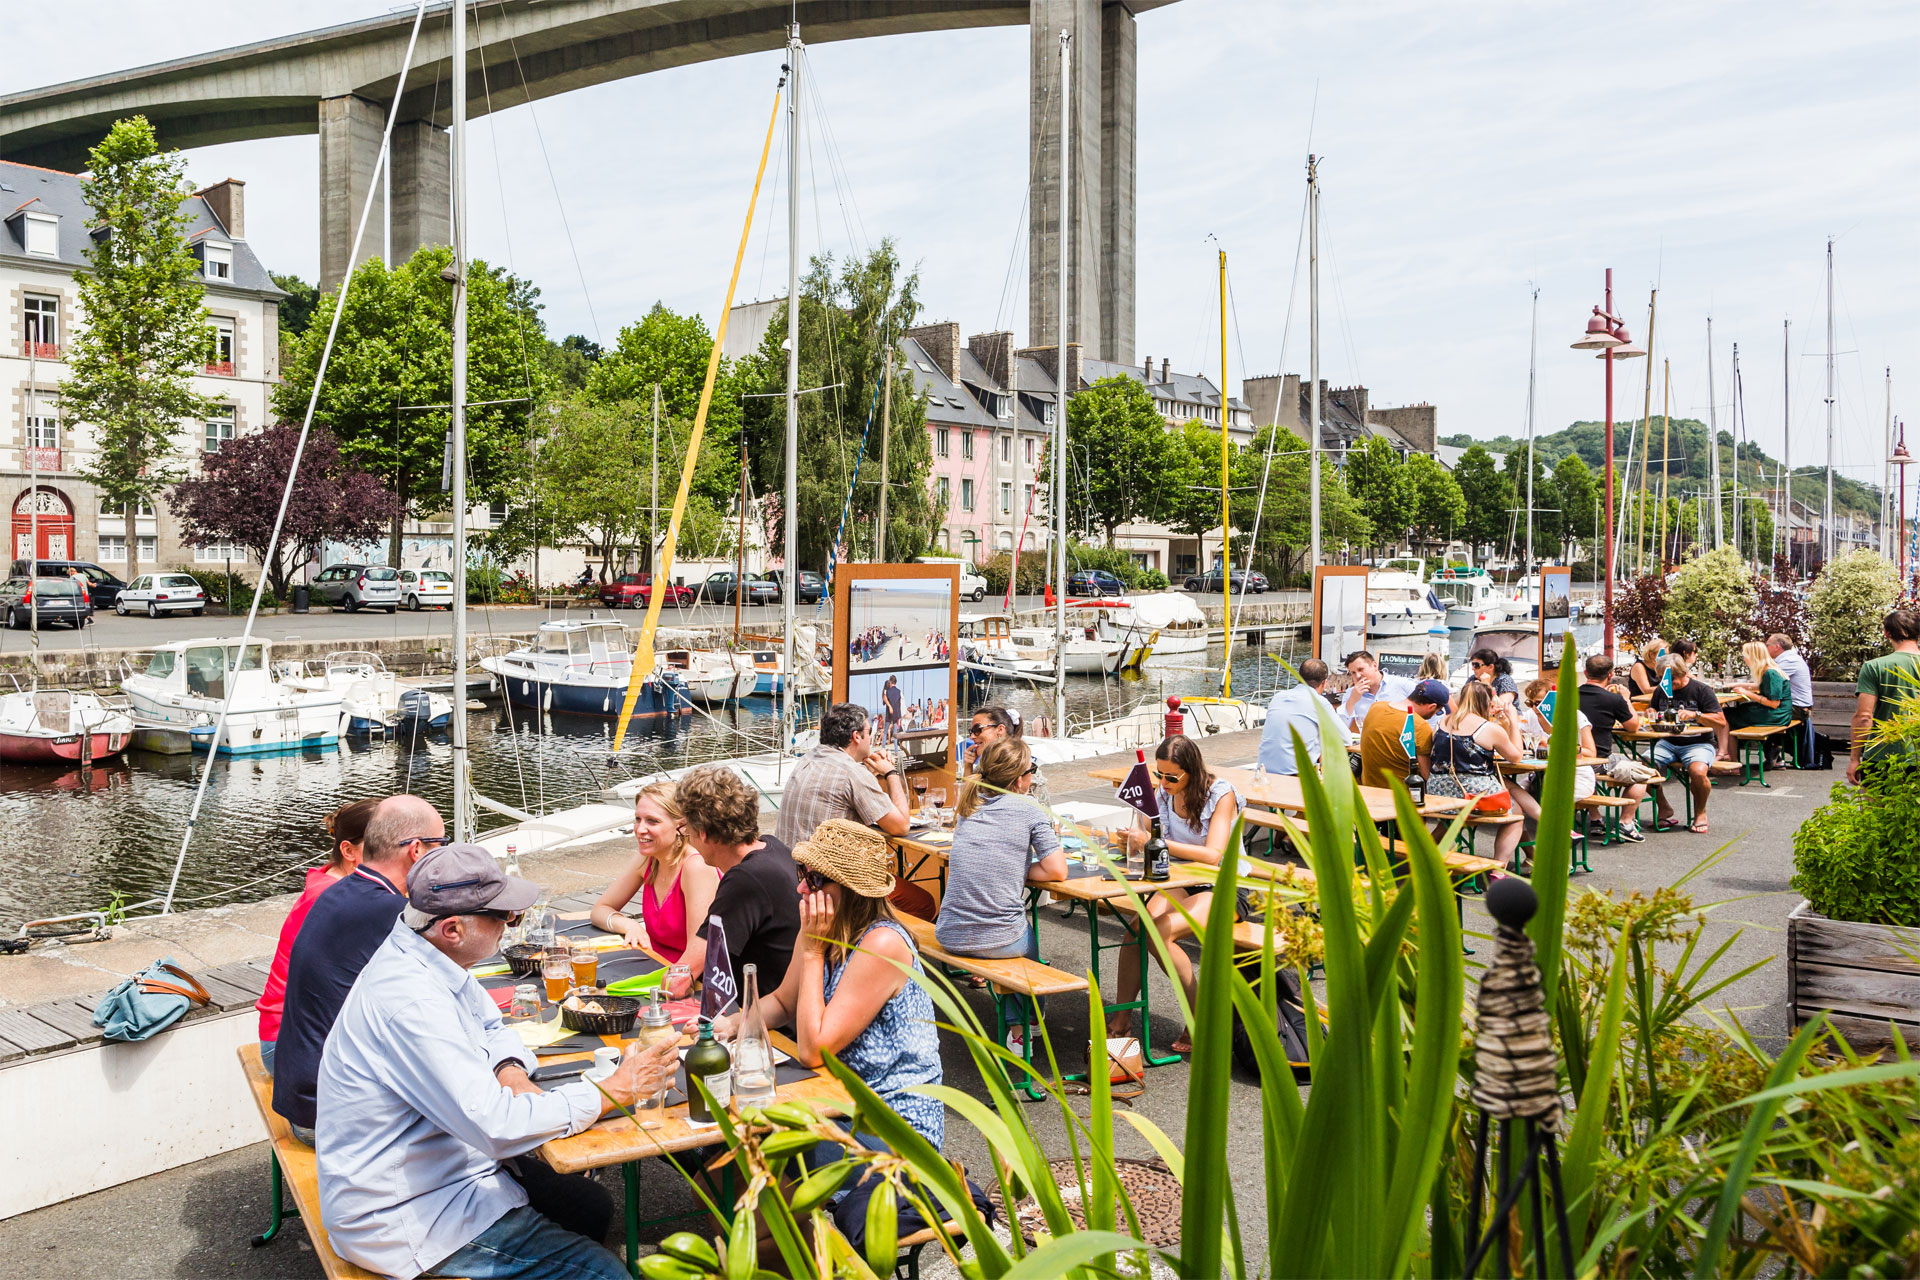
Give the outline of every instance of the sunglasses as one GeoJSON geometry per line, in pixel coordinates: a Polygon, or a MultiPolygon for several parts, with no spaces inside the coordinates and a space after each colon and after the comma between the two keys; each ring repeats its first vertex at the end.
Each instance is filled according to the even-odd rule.
{"type": "Polygon", "coordinates": [[[1185,781],[1185,775],[1180,773],[1155,772],[1153,776],[1162,784],[1169,787],[1181,784],[1185,781]]]}
{"type": "Polygon", "coordinates": [[[800,883],[804,892],[813,893],[823,891],[829,884],[833,883],[829,877],[818,871],[808,868],[802,871],[800,883]]]}
{"type": "Polygon", "coordinates": [[[420,843],[430,848],[444,846],[453,842],[453,837],[448,835],[439,836],[419,836],[409,837],[400,842],[402,846],[414,843],[420,843]]]}

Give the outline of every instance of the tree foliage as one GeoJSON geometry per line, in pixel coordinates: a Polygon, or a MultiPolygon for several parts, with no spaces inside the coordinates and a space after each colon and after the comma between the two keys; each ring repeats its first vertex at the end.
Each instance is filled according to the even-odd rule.
{"type": "Polygon", "coordinates": [[[1898,576],[1892,564],[1873,550],[1860,549],[1835,558],[1823,570],[1810,593],[1809,604],[1815,664],[1827,679],[1853,679],[1863,661],[1885,651],[1883,619],[1895,606],[1899,592],[1898,576]]]}
{"type": "MultiPolygon", "coordinates": [[[[440,273],[451,266],[451,250],[426,246],[392,269],[376,257],[355,269],[315,417],[335,434],[345,458],[381,477],[401,501],[393,515],[392,554],[397,564],[400,524],[406,517],[446,510],[441,484],[450,414],[452,358],[451,287],[440,273]]],[[[525,477],[530,412],[544,392],[540,372],[529,363],[530,346],[542,339],[526,285],[475,260],[468,263],[468,409],[466,415],[468,496],[476,504],[504,497],[525,477]]],[[[314,385],[328,324],[314,324],[298,340],[273,396],[274,411],[286,420],[301,421],[314,385]]],[[[331,317],[336,295],[322,297],[319,312],[331,317]]]]}
{"type": "Polygon", "coordinates": [[[1407,460],[1407,472],[1414,496],[1412,524],[1419,541],[1430,543],[1444,543],[1463,527],[1466,517],[1466,503],[1458,482],[1448,470],[1429,454],[1413,454],[1407,460]]]}
{"type": "MultiPolygon", "coordinates": [[[[1200,504],[1185,504],[1187,483],[1202,483],[1189,473],[1187,452],[1169,431],[1143,384],[1126,374],[1101,379],[1070,398],[1066,425],[1070,468],[1077,481],[1069,484],[1068,524],[1082,536],[1100,531],[1111,548],[1118,525],[1171,520],[1178,515],[1190,519],[1200,504]]],[[[1206,528],[1218,528],[1218,435],[1213,434],[1213,516],[1206,528]]],[[[1051,441],[1040,471],[1051,475],[1051,441]]]]}
{"type": "Polygon", "coordinates": [[[278,324],[283,338],[297,338],[305,334],[311,324],[320,300],[318,288],[295,274],[269,273],[273,283],[288,295],[278,305],[278,324]]]}
{"type": "Polygon", "coordinates": [[[235,438],[202,459],[200,474],[173,485],[166,500],[181,522],[183,540],[193,545],[226,541],[242,545],[262,564],[277,596],[284,597],[290,578],[318,558],[325,540],[355,543],[376,539],[388,526],[397,501],[378,479],[344,460],[337,441],[324,427],[314,426],[301,457],[279,542],[269,559],[267,552],[301,430],[298,423],[283,423],[235,438]]]}
{"type": "Polygon", "coordinates": [[[1748,571],[1741,557],[1728,547],[1706,553],[1682,566],[1676,575],[1666,602],[1663,625],[1669,639],[1688,638],[1698,644],[1701,661],[1715,668],[1722,666],[1744,641],[1759,638],[1754,631],[1758,603],[1748,571]]]}
{"type": "Polygon", "coordinates": [[[1561,540],[1564,522],[1559,493],[1552,474],[1536,450],[1532,452],[1524,445],[1506,456],[1505,476],[1512,488],[1516,518],[1511,522],[1512,554],[1522,554],[1528,543],[1527,465],[1532,461],[1533,483],[1531,522],[1534,553],[1537,560],[1548,558],[1561,540]]]}
{"type": "Polygon", "coordinates": [[[1408,466],[1393,447],[1383,437],[1373,436],[1346,457],[1346,486],[1372,525],[1372,543],[1378,546],[1396,545],[1414,522],[1418,504],[1416,484],[1408,466]]]}
{"type": "MultiPolygon", "coordinates": [[[[190,220],[181,204],[191,193],[184,176],[185,160],[178,152],[161,154],[151,123],[139,115],[119,121],[90,153],[83,194],[97,221],[85,253],[90,269],[74,276],[85,323],[67,349],[68,375],[60,391],[65,414],[93,429],[96,450],[81,473],[112,506],[125,510],[152,498],[180,476],[175,447],[183,419],[204,417],[214,402],[193,392],[191,380],[209,356],[212,338],[205,312],[198,264],[183,233],[190,220]]],[[[137,538],[126,538],[128,580],[137,575],[137,538]]]]}
{"type": "Polygon", "coordinates": [[[1455,466],[1454,475],[1466,503],[1467,513],[1461,532],[1474,547],[1503,546],[1507,538],[1510,514],[1515,502],[1512,483],[1499,472],[1493,459],[1487,450],[1476,444],[1467,448],[1455,466]]]}
{"type": "Polygon", "coordinates": [[[1561,510],[1562,533],[1566,544],[1572,544],[1584,539],[1591,541],[1595,534],[1599,497],[1599,486],[1586,462],[1576,455],[1569,455],[1560,461],[1553,470],[1553,483],[1561,510]]]}

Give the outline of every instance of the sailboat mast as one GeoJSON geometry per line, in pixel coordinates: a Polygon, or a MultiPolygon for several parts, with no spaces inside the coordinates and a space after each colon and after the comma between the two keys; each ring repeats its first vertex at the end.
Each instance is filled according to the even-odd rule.
{"type": "Polygon", "coordinates": [[[652,415],[652,441],[650,455],[651,481],[651,502],[648,526],[648,546],[647,569],[653,590],[664,589],[665,583],[652,578],[658,569],[656,555],[659,485],[658,451],[661,385],[657,382],[653,386],[652,415]]]}
{"type": "Polygon", "coordinates": [[[803,50],[797,22],[790,27],[787,52],[790,80],[788,107],[789,138],[788,189],[787,372],[784,453],[785,457],[783,503],[784,531],[783,563],[788,578],[782,593],[783,631],[781,690],[781,753],[791,750],[795,735],[795,686],[796,682],[795,613],[797,590],[798,343],[799,335],[798,277],[799,178],[801,69],[800,57],[803,50]]]}
{"type": "Polygon", "coordinates": [[[1310,549],[1309,572],[1322,563],[1320,454],[1322,442],[1322,413],[1319,363],[1318,250],[1318,215],[1317,157],[1310,153],[1308,160],[1309,276],[1310,313],[1309,317],[1311,410],[1309,449],[1310,529],[1310,549]]]}
{"type": "Polygon", "coordinates": [[[1668,482],[1670,471],[1670,414],[1671,382],[1670,361],[1663,359],[1663,467],[1659,498],[1659,514],[1657,523],[1661,547],[1658,569],[1664,575],[1668,556],[1666,533],[1668,482]]]}
{"type": "Polygon", "coordinates": [[[466,523],[467,519],[466,415],[468,346],[467,324],[466,235],[467,196],[466,119],[467,112],[466,29],[467,0],[455,0],[452,18],[452,87],[451,166],[453,271],[451,402],[453,554],[454,602],[452,633],[454,656],[452,711],[450,719],[453,772],[453,838],[461,843],[471,840],[474,832],[467,735],[466,523]]]}
{"type": "Polygon", "coordinates": [[[1226,342],[1226,255],[1223,249],[1219,253],[1221,408],[1221,558],[1223,601],[1223,624],[1225,631],[1222,696],[1231,697],[1231,658],[1233,643],[1233,621],[1231,607],[1230,510],[1230,458],[1226,342]]]}
{"type": "Polygon", "coordinates": [[[1709,397],[1709,443],[1710,479],[1712,490],[1711,514],[1713,522],[1712,547],[1717,550],[1723,545],[1720,462],[1713,371],[1713,348],[1710,315],[1707,319],[1707,365],[1709,397]]]}
{"type": "Polygon", "coordinates": [[[1060,184],[1058,249],[1059,291],[1057,322],[1057,394],[1053,450],[1054,457],[1055,559],[1054,734],[1066,735],[1065,676],[1066,544],[1067,474],[1066,457],[1066,415],[1070,387],[1067,355],[1070,230],[1072,205],[1069,139],[1070,113],[1070,33],[1063,28],[1060,33],[1060,184]]]}
{"type": "Polygon", "coordinates": [[[1650,292],[1647,344],[1648,361],[1642,422],[1646,434],[1642,438],[1642,461],[1640,487],[1636,500],[1639,507],[1639,515],[1635,557],[1636,577],[1645,572],[1646,542],[1646,509],[1648,493],[1648,467],[1650,455],[1651,427],[1650,417],[1652,374],[1652,355],[1655,347],[1657,311],[1657,287],[1650,292]]]}
{"type": "Polygon", "coordinates": [[[884,372],[882,418],[882,431],[879,450],[880,476],[875,561],[884,563],[887,559],[886,546],[888,511],[888,478],[890,474],[888,456],[893,358],[893,345],[889,329],[888,343],[884,361],[884,372]]]}
{"type": "Polygon", "coordinates": [[[1731,417],[1733,428],[1733,447],[1730,501],[1732,521],[1732,543],[1736,556],[1740,554],[1742,548],[1741,525],[1741,508],[1739,492],[1739,453],[1741,426],[1740,421],[1741,398],[1738,353],[1738,345],[1736,341],[1732,346],[1732,388],[1731,417]]]}
{"type": "Polygon", "coordinates": [[[1527,526],[1525,573],[1531,574],[1534,562],[1533,523],[1534,501],[1534,455],[1536,388],[1538,286],[1532,289],[1530,337],[1529,376],[1527,398],[1527,488],[1526,492],[1527,526]]]}
{"type": "Polygon", "coordinates": [[[1882,455],[1884,459],[1880,527],[1880,539],[1883,556],[1893,559],[1893,545],[1889,513],[1892,500],[1892,460],[1893,441],[1891,407],[1891,370],[1889,365],[1885,371],[1886,403],[1886,414],[1882,455]]]}
{"type": "Polygon", "coordinates": [[[1833,240],[1830,236],[1827,243],[1826,268],[1826,434],[1827,438],[1825,490],[1822,537],[1823,564],[1833,555],[1833,461],[1834,439],[1834,377],[1833,278],[1833,240]]]}
{"type": "Polygon", "coordinates": [[[1784,520],[1782,537],[1790,568],[1793,551],[1791,540],[1793,513],[1793,474],[1791,460],[1791,400],[1790,396],[1791,374],[1790,332],[1791,318],[1783,320],[1783,451],[1780,468],[1783,474],[1783,508],[1784,520]]]}

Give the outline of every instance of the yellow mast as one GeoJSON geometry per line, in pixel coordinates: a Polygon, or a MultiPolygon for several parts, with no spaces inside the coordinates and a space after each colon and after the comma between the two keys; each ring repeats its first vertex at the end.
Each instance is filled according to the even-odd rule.
{"type": "Polygon", "coordinates": [[[1227,376],[1226,311],[1226,254],[1222,249],[1219,253],[1221,412],[1221,510],[1223,617],[1225,636],[1222,697],[1231,697],[1232,617],[1231,612],[1231,568],[1229,526],[1229,402],[1227,376]]]}
{"type": "MultiPolygon", "coordinates": [[[[651,675],[655,660],[654,643],[662,605],[706,423],[735,292],[748,243],[754,209],[761,186],[779,114],[784,78],[778,87],[730,280],[719,316],[705,377],[665,538],[652,573],[647,612],[635,648],[629,684],[624,697],[612,747],[615,754],[621,749],[632,712],[645,681],[651,675]]],[[[785,678],[793,679],[790,668],[785,678]]]]}
{"type": "Polygon", "coordinates": [[[1663,471],[1660,489],[1658,527],[1660,542],[1658,570],[1664,574],[1666,567],[1666,508],[1670,453],[1669,449],[1670,433],[1670,402],[1671,384],[1670,361],[1663,360],[1663,471]]]}

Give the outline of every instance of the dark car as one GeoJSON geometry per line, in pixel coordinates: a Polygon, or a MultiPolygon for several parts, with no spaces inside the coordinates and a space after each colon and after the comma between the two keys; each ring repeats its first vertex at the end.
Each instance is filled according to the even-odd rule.
{"type": "MultiPolygon", "coordinates": [[[[821,574],[805,569],[798,571],[798,588],[797,603],[815,603],[823,599],[827,583],[821,574]]],[[[772,582],[781,593],[776,599],[784,598],[786,575],[785,570],[769,570],[764,576],[764,580],[772,582]]]]}
{"type": "Polygon", "coordinates": [[[1067,580],[1067,595],[1071,598],[1122,596],[1126,590],[1125,584],[1112,572],[1101,570],[1082,570],[1070,574],[1067,580]]]}
{"type": "MultiPolygon", "coordinates": [[[[72,560],[41,559],[36,570],[40,576],[71,576],[76,571],[87,579],[90,601],[96,611],[112,608],[126,584],[116,576],[95,563],[72,560]]],[[[10,576],[23,577],[29,572],[26,559],[16,559],[10,569],[10,576]]]]}
{"type": "MultiPolygon", "coordinates": [[[[646,608],[651,600],[651,574],[622,574],[610,582],[600,585],[599,596],[601,602],[609,608],[646,608]]],[[[671,585],[666,588],[663,603],[677,608],[686,607],[693,602],[694,592],[682,585],[671,585]]]]}
{"type": "Polygon", "coordinates": [[[89,624],[95,611],[87,593],[75,578],[63,575],[51,575],[32,579],[17,574],[0,585],[0,615],[10,629],[26,629],[34,625],[36,612],[38,623],[43,627],[52,622],[63,622],[77,629],[89,624]]]}
{"type": "MultiPolygon", "coordinates": [[[[1263,574],[1257,571],[1234,570],[1231,575],[1232,589],[1235,593],[1263,594],[1270,588],[1263,574]]],[[[1188,577],[1184,583],[1184,590],[1204,594],[1214,594],[1222,591],[1222,574],[1217,568],[1202,575],[1188,577]]]]}
{"type": "Polygon", "coordinates": [[[703,597],[711,603],[733,603],[737,596],[744,604],[770,604],[780,601],[780,586],[775,582],[749,576],[742,580],[733,572],[723,571],[709,575],[701,589],[703,597]]]}

